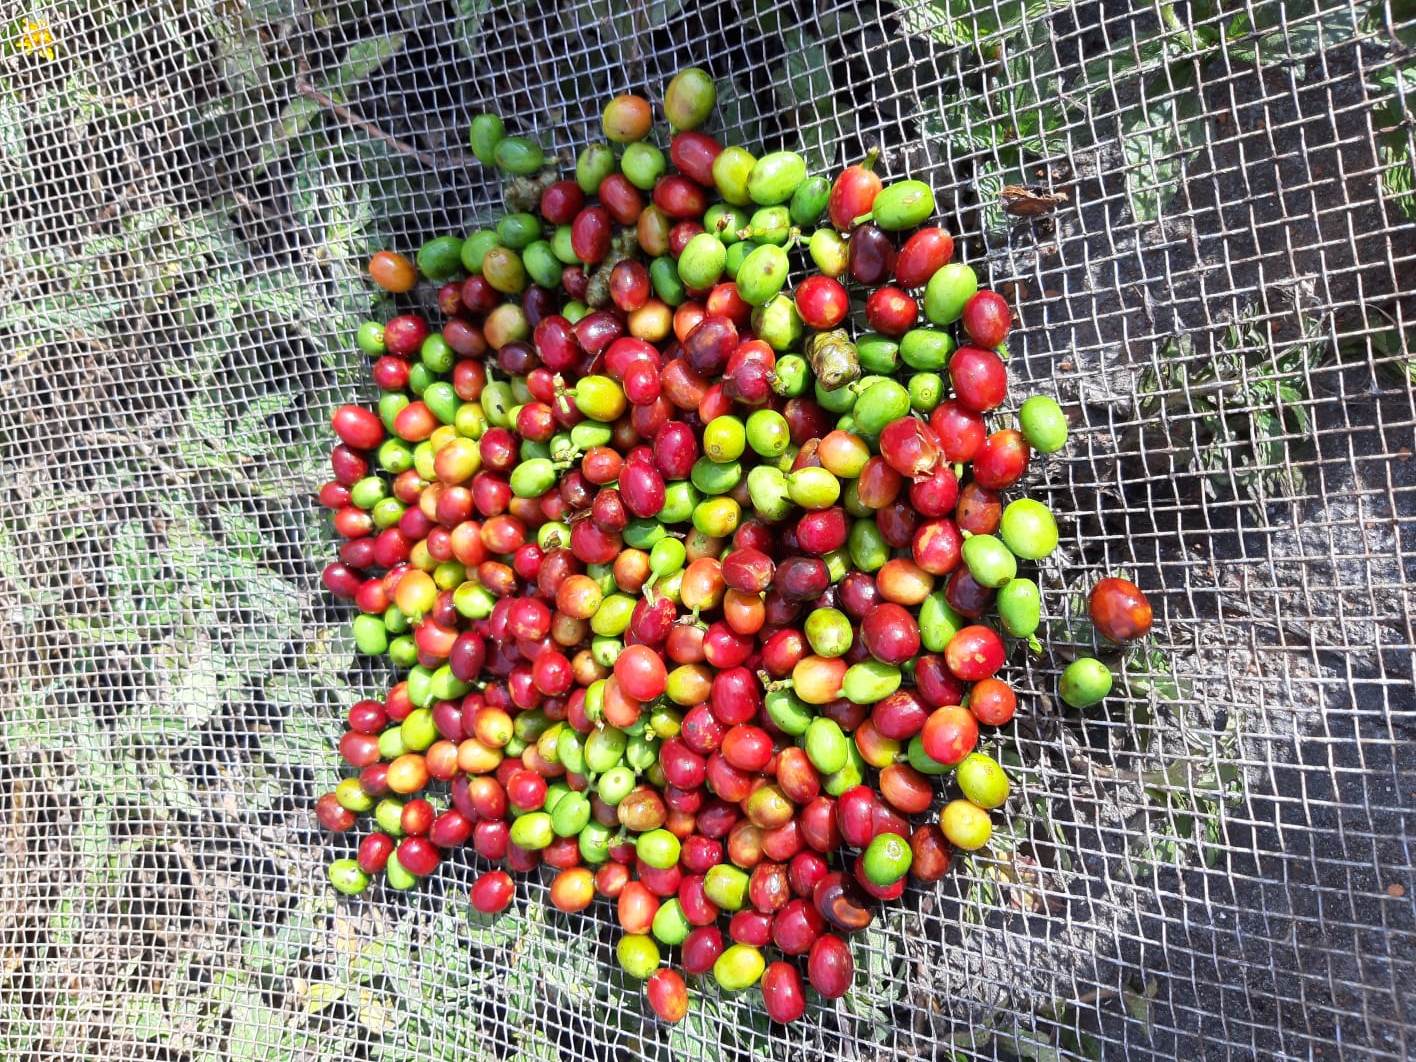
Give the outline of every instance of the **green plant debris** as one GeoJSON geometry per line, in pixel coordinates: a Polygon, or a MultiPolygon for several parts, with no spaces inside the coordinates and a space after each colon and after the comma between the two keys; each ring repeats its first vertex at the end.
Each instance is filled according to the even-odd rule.
{"type": "Polygon", "coordinates": [[[1294,304],[1299,336],[1279,343],[1267,329],[1255,305],[1244,309],[1211,351],[1197,351],[1188,337],[1177,337],[1161,350],[1154,364],[1144,372],[1137,391],[1140,417],[1172,416],[1171,443],[1191,472],[1201,475],[1207,496],[1214,498],[1234,492],[1259,502],[1300,492],[1305,479],[1294,454],[1308,447],[1312,372],[1330,355],[1322,320],[1294,304]]]}

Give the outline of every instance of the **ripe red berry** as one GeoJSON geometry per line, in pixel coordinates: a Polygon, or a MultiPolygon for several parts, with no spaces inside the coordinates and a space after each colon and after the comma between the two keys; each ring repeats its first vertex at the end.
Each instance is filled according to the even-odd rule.
{"type": "Polygon", "coordinates": [[[919,307],[915,300],[899,287],[886,286],[874,290],[866,301],[865,311],[868,324],[876,331],[889,336],[900,336],[914,327],[918,319],[919,307]]]}
{"type": "Polygon", "coordinates": [[[802,282],[795,291],[795,303],[802,320],[808,327],[819,330],[832,329],[844,319],[849,311],[849,296],[844,286],[835,279],[820,275],[813,275],[802,282]]]}
{"type": "Polygon", "coordinates": [[[996,348],[1004,341],[1011,326],[1011,312],[1006,300],[996,292],[983,290],[978,292],[965,303],[962,314],[962,322],[965,330],[977,345],[991,349],[996,348]]]}

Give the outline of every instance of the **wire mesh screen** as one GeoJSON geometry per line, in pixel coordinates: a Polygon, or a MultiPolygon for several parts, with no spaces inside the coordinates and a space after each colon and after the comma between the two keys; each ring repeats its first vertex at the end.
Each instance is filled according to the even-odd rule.
{"type": "Polygon", "coordinates": [[[1413,586],[1416,335],[1416,9],[1406,0],[1143,4],[1018,0],[878,4],[304,0],[84,4],[61,1],[17,13],[0,55],[0,693],[4,706],[0,928],[0,1055],[6,1058],[1012,1057],[1407,1056],[1413,1047],[1413,586]],[[801,145],[819,173],[882,146],[886,172],[929,180],[966,259],[1010,297],[1020,319],[1010,343],[1017,391],[1055,393],[1073,419],[1073,444],[1035,470],[1028,489],[1060,514],[1064,546],[1042,572],[1048,651],[1009,664],[1024,707],[1000,743],[1016,785],[993,844],[935,887],[910,889],[856,944],[856,988],[790,1027],[769,1025],[755,996],[698,992],[682,1025],[657,1025],[613,962],[614,929],[603,905],[576,917],[553,911],[535,882],[494,922],[473,917],[465,896],[478,859],[459,853],[416,893],[336,898],[323,869],[343,848],[317,829],[311,802],[334,782],[343,709],[391,680],[354,652],[346,615],[316,580],[334,538],[311,496],[326,474],[330,409],[374,394],[351,338],[360,319],[387,314],[362,272],[369,252],[468,229],[500,210],[500,190],[464,149],[469,116],[493,108],[568,154],[594,135],[604,99],[630,89],[657,99],[668,76],[689,63],[708,67],[721,88],[713,132],[756,148],[801,145]],[[1157,635],[1113,660],[1118,691],[1083,716],[1053,698],[1059,668],[1090,642],[1084,593],[1099,574],[1121,571],[1153,591],[1157,635]]]}

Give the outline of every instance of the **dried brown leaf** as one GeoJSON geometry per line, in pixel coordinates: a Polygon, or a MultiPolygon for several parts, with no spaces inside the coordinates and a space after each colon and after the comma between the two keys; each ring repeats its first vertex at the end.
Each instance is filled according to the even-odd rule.
{"type": "Polygon", "coordinates": [[[1031,188],[1018,185],[1006,185],[999,192],[1005,212],[1013,216],[1026,217],[1038,217],[1050,213],[1063,203],[1069,201],[1066,192],[1048,192],[1038,187],[1031,188]]]}

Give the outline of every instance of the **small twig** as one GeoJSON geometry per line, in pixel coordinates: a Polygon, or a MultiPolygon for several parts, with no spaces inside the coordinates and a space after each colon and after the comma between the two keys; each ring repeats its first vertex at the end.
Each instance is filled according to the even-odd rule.
{"type": "Polygon", "coordinates": [[[1197,786],[1195,782],[1204,780],[1203,774],[1197,779],[1191,768],[1201,764],[1200,757],[1178,758],[1168,767],[1146,771],[1128,771],[1098,763],[1079,752],[1071,755],[1068,762],[1076,770],[1094,775],[1101,779],[1114,782],[1135,784],[1145,788],[1188,786],[1193,791],[1209,792],[1215,786],[1197,786]]]}
{"type": "Polygon", "coordinates": [[[248,213],[266,220],[278,220],[278,216],[273,212],[263,205],[251,199],[239,190],[233,188],[232,195],[239,207],[248,213]]]}
{"type": "Polygon", "coordinates": [[[1141,784],[1143,780],[1140,772],[1126,772],[1100,763],[1093,760],[1081,753],[1075,753],[1069,757],[1068,762],[1075,769],[1086,774],[1093,775],[1102,780],[1126,782],[1141,784]]]}
{"type": "Polygon", "coordinates": [[[396,152],[417,161],[427,168],[434,170],[443,169],[449,164],[470,169],[471,159],[459,152],[447,152],[444,159],[440,159],[398,138],[356,114],[352,109],[339,103],[327,94],[312,84],[308,78],[309,68],[302,64],[294,84],[298,93],[323,107],[345,124],[362,131],[385,143],[396,152]]]}

